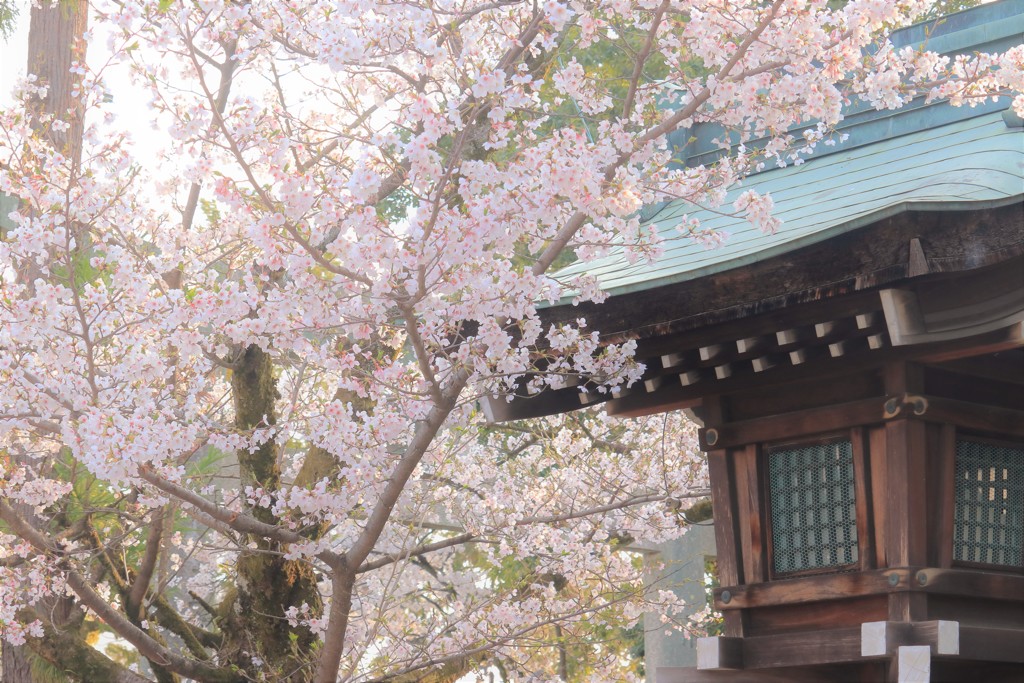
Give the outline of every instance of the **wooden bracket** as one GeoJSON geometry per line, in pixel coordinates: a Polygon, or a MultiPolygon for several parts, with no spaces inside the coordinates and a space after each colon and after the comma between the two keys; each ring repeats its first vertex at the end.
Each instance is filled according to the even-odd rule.
{"type": "Polygon", "coordinates": [[[909,248],[907,272],[908,277],[915,277],[928,274],[930,269],[919,238],[910,239],[909,248]]]}
{"type": "Polygon", "coordinates": [[[958,621],[934,620],[921,622],[897,622],[887,621],[869,622],[861,624],[861,657],[892,657],[897,655],[899,650],[906,646],[924,646],[932,655],[945,656],[955,656],[960,654],[960,629],[958,621]]]}
{"type": "Polygon", "coordinates": [[[697,647],[697,670],[734,670],[743,668],[742,653],[742,638],[718,636],[698,638],[697,647]]]}
{"type": "Polygon", "coordinates": [[[920,417],[924,415],[928,410],[929,402],[926,397],[912,394],[904,394],[901,396],[887,399],[883,407],[883,417],[886,419],[891,419],[896,417],[901,414],[908,416],[912,415],[920,417]]]}

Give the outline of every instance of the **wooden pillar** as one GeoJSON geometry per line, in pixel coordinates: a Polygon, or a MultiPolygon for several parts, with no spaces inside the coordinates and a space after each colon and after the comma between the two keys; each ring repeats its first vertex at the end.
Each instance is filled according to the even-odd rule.
{"type": "Polygon", "coordinates": [[[738,530],[738,543],[741,554],[743,584],[761,583],[767,580],[765,529],[763,523],[764,507],[761,498],[762,487],[759,457],[759,447],[755,444],[750,444],[743,448],[732,450],[730,454],[734,464],[733,471],[735,483],[738,530]]]}
{"type": "MultiPolygon", "coordinates": [[[[707,454],[712,493],[713,512],[716,543],[718,578],[721,586],[735,586],[745,582],[740,562],[738,540],[739,534],[734,487],[734,472],[726,449],[709,448],[707,454]]],[[[706,428],[716,428],[724,423],[723,406],[719,396],[706,397],[702,403],[706,428]]],[[[723,610],[725,636],[743,637],[745,615],[739,610],[723,610]]]]}
{"type": "Polygon", "coordinates": [[[932,434],[935,445],[928,454],[931,470],[935,475],[935,483],[931,491],[932,500],[930,518],[929,538],[932,546],[929,550],[930,565],[946,569],[952,567],[954,523],[954,499],[956,442],[956,428],[949,423],[933,428],[932,434]]]}
{"type": "MultiPolygon", "coordinates": [[[[927,515],[926,458],[927,436],[925,423],[907,418],[908,407],[904,405],[901,413],[889,418],[885,425],[885,438],[887,481],[886,552],[888,567],[919,567],[927,565],[927,515]]],[[[885,366],[885,388],[887,396],[899,400],[908,395],[920,394],[923,388],[923,377],[920,367],[903,361],[897,361],[885,366]]],[[[917,592],[899,591],[889,595],[889,619],[894,622],[926,619],[926,595],[917,592]]]]}

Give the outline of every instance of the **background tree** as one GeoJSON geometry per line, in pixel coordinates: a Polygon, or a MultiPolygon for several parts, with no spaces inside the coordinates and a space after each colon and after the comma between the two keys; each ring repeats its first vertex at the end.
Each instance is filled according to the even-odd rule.
{"type": "MultiPolygon", "coordinates": [[[[639,207],[671,197],[719,207],[725,190],[762,162],[788,163],[831,134],[847,97],[895,108],[915,92],[957,101],[1020,90],[1024,49],[955,61],[888,49],[883,32],[927,12],[927,3],[852,2],[837,10],[822,2],[572,2],[288,3],[282,2],[95,2],[93,24],[111,58],[23,84],[20,104],[0,113],[0,191],[19,198],[14,228],[0,244],[0,516],[5,550],[0,563],[0,630],[78,680],[441,680],[496,665],[507,679],[589,676],[589,680],[627,680],[632,673],[601,639],[634,625],[645,610],[685,610],[670,593],[644,589],[642,568],[621,546],[627,539],[668,540],[685,530],[680,511],[703,492],[703,468],[686,421],[678,414],[625,423],[598,414],[551,418],[518,430],[487,426],[478,401],[578,382],[582,392],[606,392],[641,376],[629,343],[606,344],[585,324],[543,329],[536,302],[604,296],[586,277],[562,282],[552,268],[565,259],[592,260],[614,247],[653,260],[662,238],[638,220],[639,207]],[[716,122],[747,143],[710,167],[678,168],[665,136],[701,122],[716,122]],[[129,67],[153,110],[119,118],[130,98],[109,103],[104,80],[129,67]],[[62,83],[71,82],[72,105],[45,108],[62,83]],[[88,645],[98,636],[115,641],[102,653],[88,645]],[[66,617],[48,607],[72,596],[66,617]]],[[[736,210],[770,230],[770,199],[747,192],[736,210]]]]}

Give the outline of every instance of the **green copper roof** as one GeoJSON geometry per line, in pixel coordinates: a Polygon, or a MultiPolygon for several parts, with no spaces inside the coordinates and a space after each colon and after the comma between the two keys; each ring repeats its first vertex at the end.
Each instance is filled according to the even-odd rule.
{"type": "Polygon", "coordinates": [[[814,158],[801,165],[763,171],[731,191],[723,209],[728,211],[737,194],[749,188],[772,196],[775,206],[774,215],[783,222],[775,235],[764,234],[742,218],[694,208],[681,200],[666,205],[652,219],[664,241],[662,255],[654,264],[629,264],[619,253],[588,264],[573,265],[558,273],[560,277],[586,272],[597,277],[604,289],[612,295],[634,292],[693,279],[754,263],[834,236],[908,210],[953,210],[989,208],[1017,201],[1024,193],[1024,131],[1013,117],[998,111],[814,158]],[[728,235],[723,245],[711,249],[676,230],[685,214],[700,220],[703,227],[728,235]]]}

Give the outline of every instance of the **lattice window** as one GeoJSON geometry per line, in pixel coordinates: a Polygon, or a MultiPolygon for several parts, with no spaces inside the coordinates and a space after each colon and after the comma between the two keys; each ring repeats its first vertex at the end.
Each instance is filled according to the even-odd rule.
{"type": "Polygon", "coordinates": [[[961,438],[957,443],[955,468],[953,557],[956,561],[1016,567],[1024,566],[1024,448],[1001,445],[961,438]]]}
{"type": "Polygon", "coordinates": [[[773,450],[768,454],[769,500],[771,517],[774,570],[776,574],[844,567],[858,561],[853,457],[851,441],[844,440],[773,450]]]}

